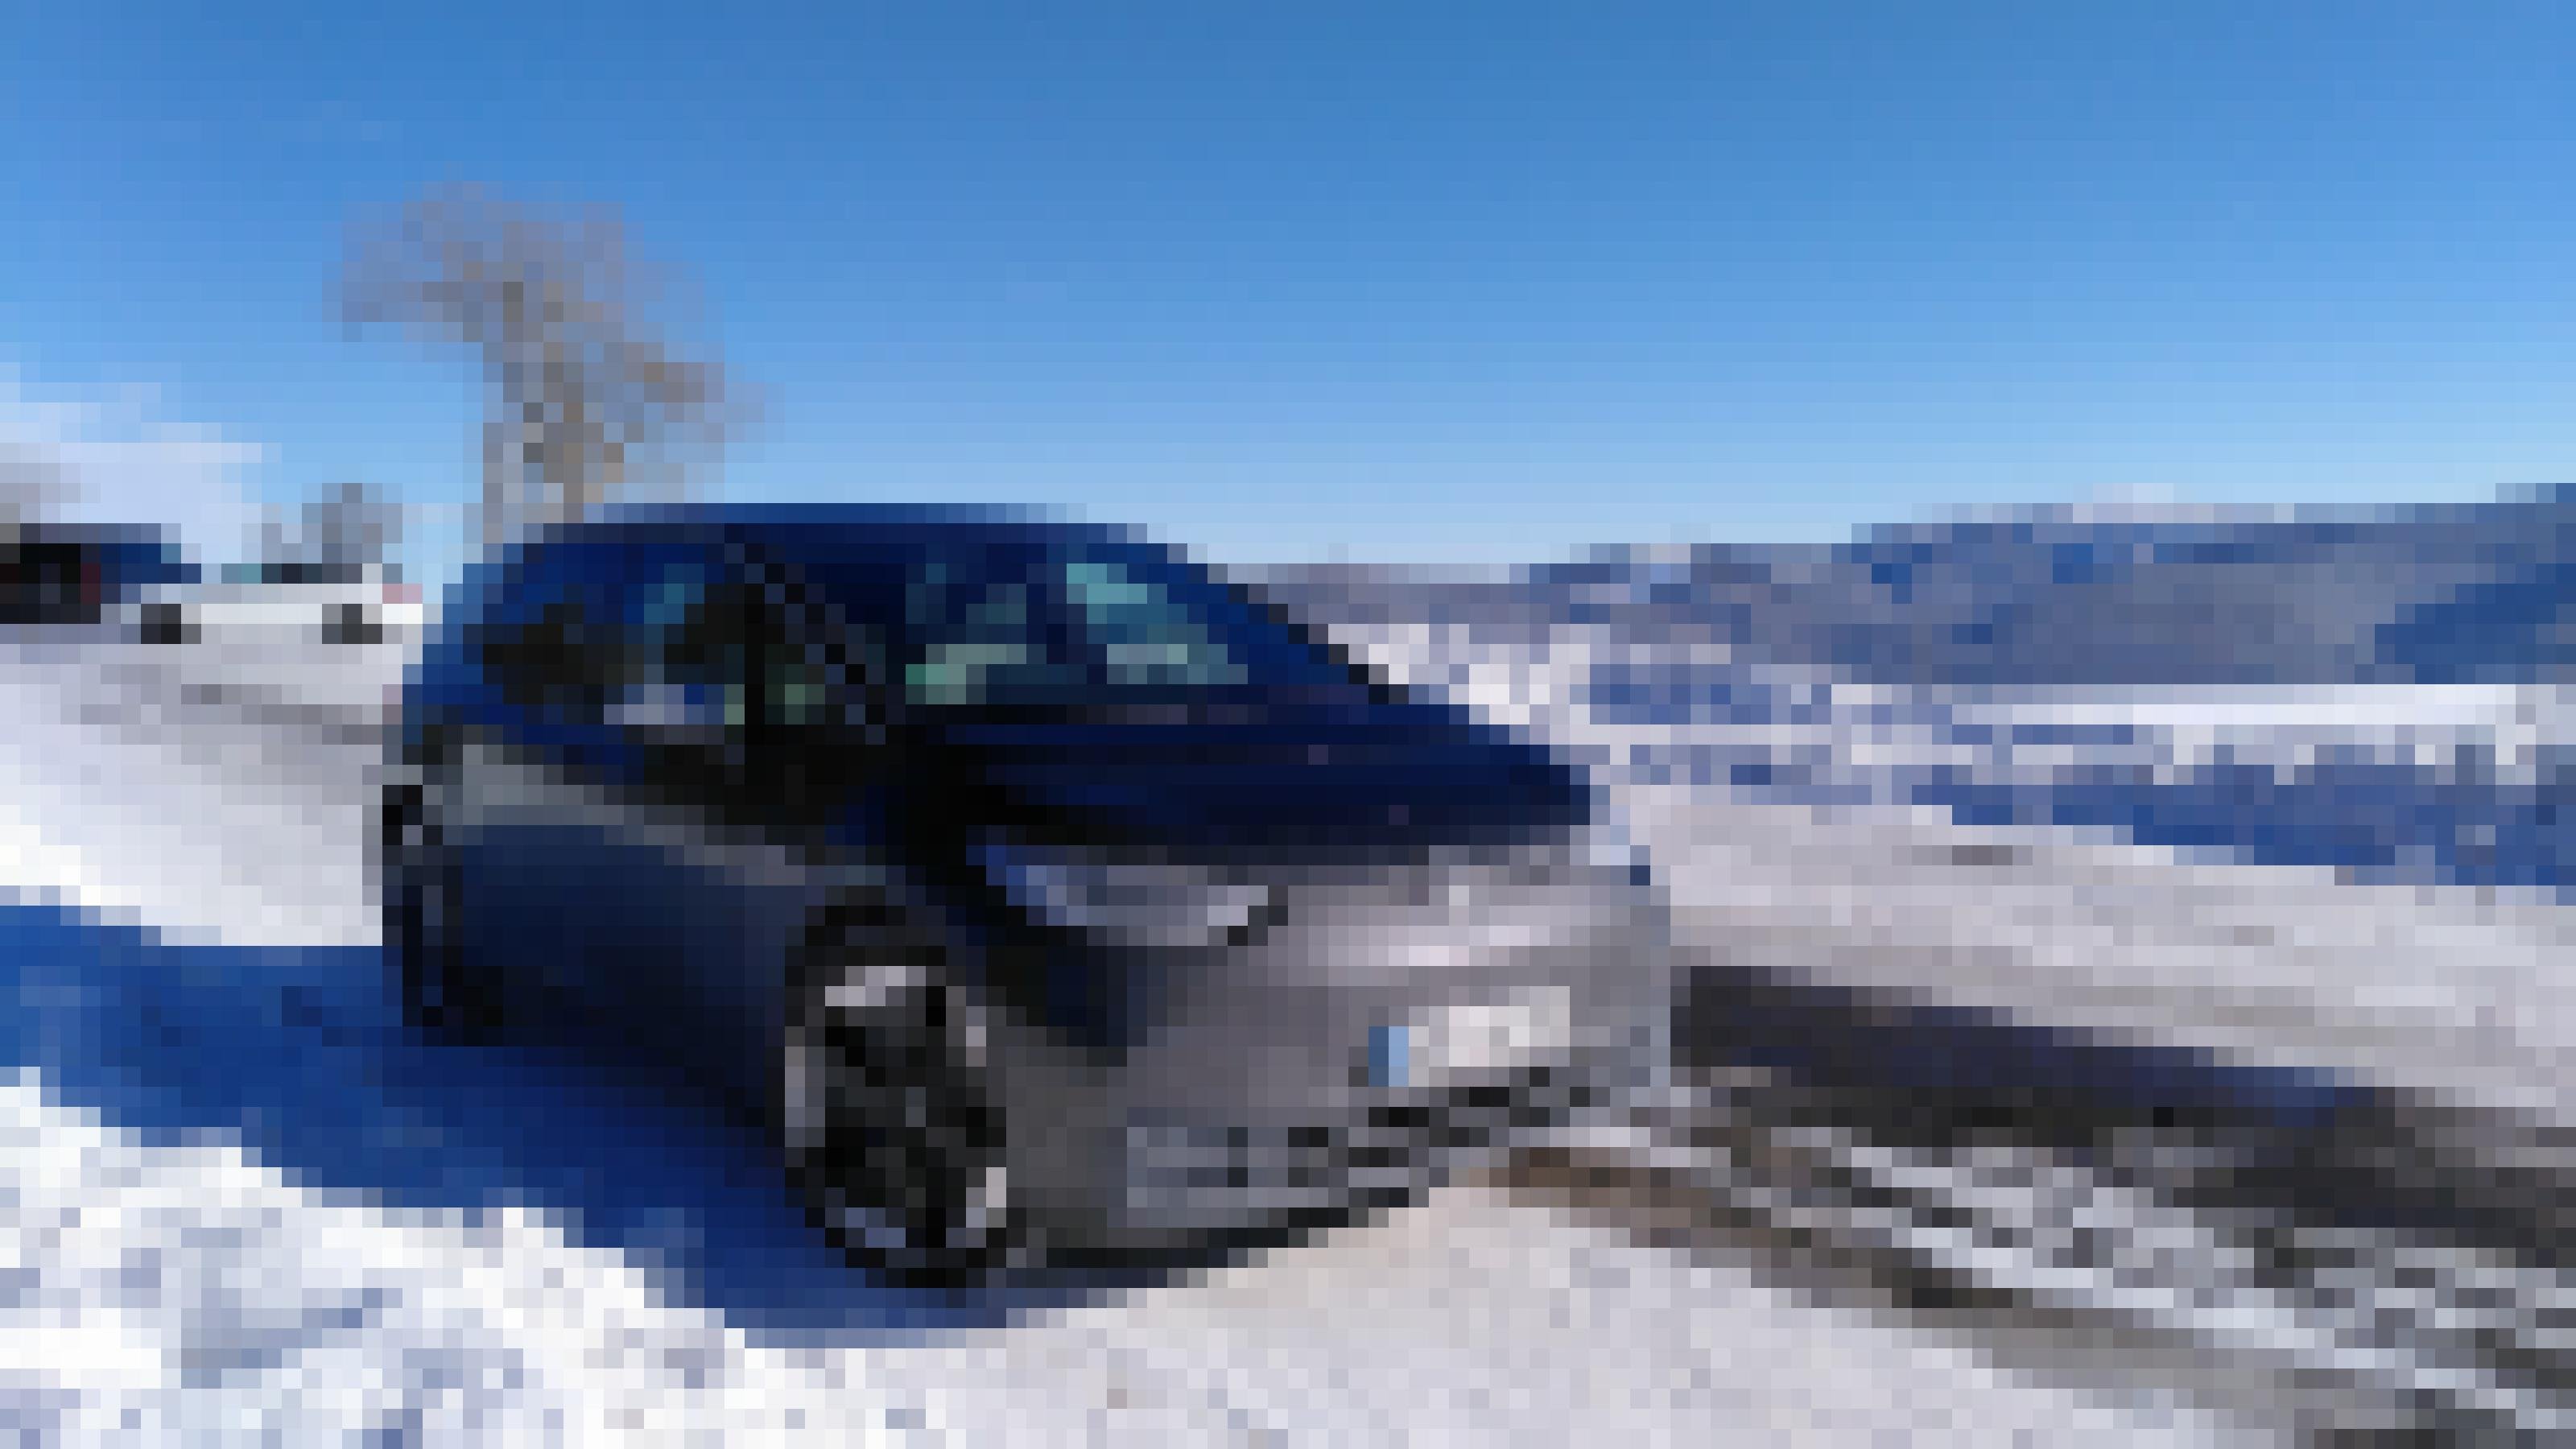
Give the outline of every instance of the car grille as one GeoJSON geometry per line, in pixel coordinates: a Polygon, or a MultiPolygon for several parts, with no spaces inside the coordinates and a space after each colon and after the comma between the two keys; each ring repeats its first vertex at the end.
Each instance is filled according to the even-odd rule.
{"type": "Polygon", "coordinates": [[[1306,1212],[1389,1206],[1408,1201],[1455,1172],[1599,1104],[1597,1077],[1572,1066],[1532,1067],[1430,1093],[1384,1094],[1347,1122],[1265,1130],[1171,1126],[1141,1129],[1131,1151],[1136,1206],[1166,1221],[1236,1223],[1306,1212]]]}

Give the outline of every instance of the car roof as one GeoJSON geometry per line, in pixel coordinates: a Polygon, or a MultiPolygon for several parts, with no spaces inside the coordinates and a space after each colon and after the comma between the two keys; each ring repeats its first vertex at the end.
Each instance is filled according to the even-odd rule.
{"type": "Polygon", "coordinates": [[[774,561],[790,566],[848,604],[890,618],[899,607],[893,593],[921,561],[937,558],[974,576],[979,556],[1006,570],[1021,569],[1032,556],[1057,548],[1102,549],[1190,569],[1190,563],[1128,527],[1073,522],[1020,508],[978,505],[837,503],[640,505],[616,508],[578,523],[550,526],[527,540],[540,554],[552,547],[681,545],[700,546],[748,545],[774,561]]]}
{"type": "Polygon", "coordinates": [[[841,545],[860,543],[872,548],[955,543],[972,534],[993,543],[1026,545],[1070,537],[1134,545],[1148,542],[1134,529],[1057,518],[1023,508],[995,505],[825,502],[800,503],[725,503],[632,505],[609,510],[587,521],[547,529],[539,540],[641,534],[659,537],[704,533],[745,539],[767,545],[825,534],[841,545]]]}

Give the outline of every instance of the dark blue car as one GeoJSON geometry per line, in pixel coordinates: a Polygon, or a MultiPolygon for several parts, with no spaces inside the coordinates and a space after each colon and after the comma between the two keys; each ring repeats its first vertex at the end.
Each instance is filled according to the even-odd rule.
{"type": "Polygon", "coordinates": [[[1518,1121],[1545,1120],[1664,1062],[1670,986],[1662,903],[1574,768],[1533,742],[1377,680],[1244,588],[1126,532],[988,511],[838,506],[653,508],[544,532],[468,572],[411,678],[383,810],[385,942],[415,1020],[442,1035],[575,1032],[671,1067],[771,1130],[820,1227],[863,1262],[921,1281],[968,1282],[1009,1264],[1254,1240],[1408,1195],[1518,1121]]]}
{"type": "Polygon", "coordinates": [[[34,523],[0,528],[0,624],[98,623],[112,606],[151,585],[193,582],[197,571],[182,558],[175,544],[157,529],[139,526],[34,523]]]}

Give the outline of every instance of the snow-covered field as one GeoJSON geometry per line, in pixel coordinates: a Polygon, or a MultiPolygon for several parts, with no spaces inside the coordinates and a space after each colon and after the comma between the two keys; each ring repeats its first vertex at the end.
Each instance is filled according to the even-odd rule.
{"type": "MultiPolygon", "coordinates": [[[[0,878],[22,905],[0,908],[0,960],[16,993],[14,1082],[0,1088],[8,1208],[0,1214],[0,1424],[26,1442],[716,1443],[1988,1443],[2263,1441],[2272,1434],[2241,1395],[2222,1411],[2180,1408],[2127,1373],[2041,1370],[1988,1341],[1783,1287],[1753,1250],[1691,1253],[1645,1244],[1610,1220],[1468,1184],[1376,1226],[1203,1276],[959,1323],[873,1288],[805,1244],[757,1158],[673,1104],[628,1102],[574,1065],[493,1051],[437,1053],[395,1040],[378,999],[363,834],[373,758],[363,715],[391,678],[387,660],[281,666],[295,693],[346,714],[248,709],[236,695],[193,689],[167,659],[116,645],[11,641],[0,655],[0,878]]],[[[1604,775],[1658,855],[1698,950],[2050,1022],[2188,1043],[2564,1114],[2576,997],[2546,970],[2564,929],[2558,906],[2454,888],[2341,885],[2327,869],[2215,866],[2049,832],[1963,830],[1921,811],[1829,812],[1653,784],[1617,767],[1604,775]],[[2004,854],[1953,847],[2008,837],[2004,854]]],[[[1615,765],[1651,729],[1588,719],[1579,642],[1545,658],[1383,633],[1361,647],[1615,765]]]]}
{"type": "MultiPolygon", "coordinates": [[[[2561,690],[2483,686],[2028,691],[1950,696],[1772,677],[1759,683],[1787,702],[1742,722],[1647,719],[1590,705],[1600,659],[1585,631],[1570,628],[1545,648],[1482,648],[1466,630],[1357,632],[1350,644],[1390,673],[1437,683],[1544,736],[1593,766],[1674,883],[1673,897],[1705,950],[1827,980],[2005,1012],[2039,1024],[2169,1041],[2279,1065],[2348,1072],[2448,1098],[2576,1121],[2576,982],[2560,970],[2576,921],[2552,892],[2414,879],[2367,881],[2323,863],[2240,863],[2223,852],[2140,844],[2117,833],[1973,825],[1879,783],[1938,762],[2010,779],[2108,759],[2138,766],[2131,803],[2226,745],[2246,760],[2291,771],[2323,745],[2422,755],[2428,772],[2467,752],[2530,766],[2576,739],[2561,690]],[[1802,789],[1731,789],[1729,774],[1674,770],[1696,750],[1728,750],[1802,770],[1802,789]],[[2120,727],[2123,732],[2079,743],[2010,744],[2010,728],[2120,727]]],[[[1723,667],[1685,659],[1663,667],[1706,680],[1723,667]]]]}

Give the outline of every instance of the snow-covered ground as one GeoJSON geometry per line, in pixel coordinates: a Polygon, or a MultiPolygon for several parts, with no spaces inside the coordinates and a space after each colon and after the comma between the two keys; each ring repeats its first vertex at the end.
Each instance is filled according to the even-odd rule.
{"type": "Polygon", "coordinates": [[[324,945],[363,939],[375,929],[371,882],[362,857],[378,743],[369,726],[405,657],[392,647],[354,659],[316,644],[290,669],[285,645],[275,646],[266,675],[286,681],[273,694],[204,688],[210,665],[187,648],[131,644],[104,638],[25,636],[1,640],[0,795],[10,806],[0,825],[0,868],[22,894],[52,892],[106,920],[149,924],[171,940],[324,945]],[[302,701],[303,710],[279,708],[280,700],[302,701]]]}
{"type": "MultiPolygon", "coordinates": [[[[0,1089],[0,1425],[33,1442],[715,1443],[1989,1443],[2261,1441],[2262,1423],[2173,1406],[2125,1375],[2040,1373],[1976,1340],[1780,1287],[1752,1253],[1686,1256],[1573,1212],[1470,1184],[1373,1227],[1183,1282],[1015,1311],[1004,1325],[907,1326],[906,1306],[813,1255],[754,1162],[671,1108],[621,1104],[559,1064],[393,1046],[367,974],[375,961],[362,835],[374,755],[362,731],[189,688],[164,659],[112,645],[16,644],[0,657],[0,877],[25,904],[9,938],[19,1079],[0,1089]],[[90,914],[48,925],[45,902],[90,914]]],[[[1699,950],[2052,1020],[2378,1074],[2471,1098],[2564,1108],[2559,1042],[2576,1040],[2576,1001],[2542,969],[2562,930],[2555,907],[2212,866],[2019,831],[2007,856],[1952,851],[1958,830],[1899,812],[1846,817],[1632,784],[1613,771],[1621,801],[1661,856],[1699,950]]],[[[1625,738],[1585,720],[1568,685],[1584,659],[1445,655],[1379,638],[1380,652],[1584,749],[1613,755],[1625,738]]],[[[316,674],[304,697],[341,699],[355,718],[386,681],[316,674]]]]}
{"type": "MultiPolygon", "coordinates": [[[[1731,747],[1806,766],[1809,781],[1852,782],[1960,757],[1997,774],[2066,766],[2069,755],[2133,759],[2171,773],[2221,742],[2292,769],[2303,738],[2395,752],[2423,749],[2428,767],[2464,747],[2525,762],[2576,737],[2559,690],[2476,686],[2166,691],[2055,690],[1956,697],[1775,677],[1764,682],[1789,703],[1741,723],[1640,722],[1587,707],[1601,656],[1586,631],[1571,628],[1543,649],[1481,647],[1466,630],[1356,631],[1350,646],[1394,674],[1447,687],[1491,714],[1515,720],[1594,766],[1664,869],[1692,937],[1707,952],[1834,982],[1997,1011],[2038,1024],[2190,1045],[2257,1062],[2351,1073],[2475,1105],[2509,1107],[2576,1122],[2576,980],[2556,968],[2576,936],[2576,918],[2549,892],[2408,881],[2362,884],[2326,865],[2248,864],[2093,833],[1970,825],[1881,789],[1772,801],[1728,788],[1729,776],[1677,779],[1670,762],[1695,747],[1731,747]],[[1962,725],[2131,725],[2137,739],[2028,746],[2057,757],[2036,762],[1959,740],[1962,725]]],[[[1665,664],[1712,674],[1724,660],[1665,664]]]]}

